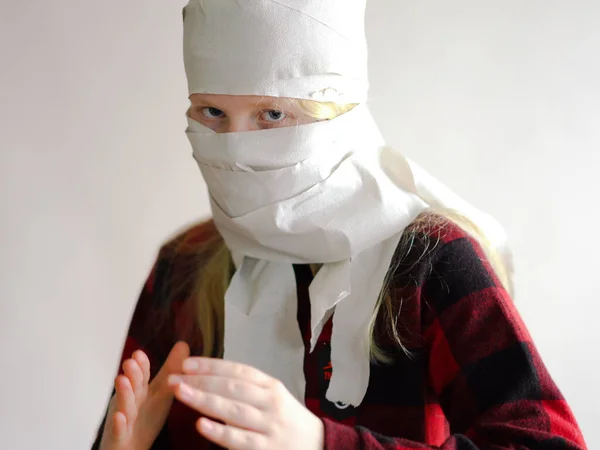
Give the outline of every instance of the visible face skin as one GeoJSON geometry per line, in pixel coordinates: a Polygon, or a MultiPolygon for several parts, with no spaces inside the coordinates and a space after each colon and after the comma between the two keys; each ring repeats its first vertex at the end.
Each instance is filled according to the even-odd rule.
{"type": "Polygon", "coordinates": [[[314,122],[317,120],[307,115],[293,100],[288,98],[239,95],[205,94],[193,94],[189,97],[191,105],[187,112],[187,116],[219,133],[251,131],[300,125],[314,122]]]}

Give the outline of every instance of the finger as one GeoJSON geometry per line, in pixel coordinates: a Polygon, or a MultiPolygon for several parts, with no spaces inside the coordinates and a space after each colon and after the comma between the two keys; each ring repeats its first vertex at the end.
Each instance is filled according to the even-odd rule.
{"type": "Polygon", "coordinates": [[[220,376],[224,377],[241,379],[265,387],[269,387],[275,380],[268,375],[253,367],[232,361],[213,358],[199,357],[192,357],[186,359],[183,365],[184,374],[196,374],[220,376]]]}
{"type": "Polygon", "coordinates": [[[123,369],[125,376],[129,379],[134,395],[137,404],[138,406],[143,399],[144,391],[143,379],[143,375],[142,370],[137,361],[133,359],[127,359],[123,364],[123,369]]]}
{"type": "Polygon", "coordinates": [[[224,448],[232,450],[259,450],[267,448],[268,441],[266,435],[252,431],[240,429],[229,425],[224,425],[211,420],[207,418],[202,418],[198,420],[196,425],[199,433],[209,440],[224,448]]]}
{"type": "Polygon", "coordinates": [[[169,353],[165,362],[155,377],[150,384],[150,389],[155,392],[164,391],[164,394],[171,395],[171,391],[167,383],[168,376],[173,373],[181,373],[184,360],[189,357],[190,350],[188,344],[182,341],[176,343],[169,353]]]}
{"type": "Polygon", "coordinates": [[[157,378],[161,378],[165,382],[169,374],[174,373],[182,373],[182,368],[183,362],[189,357],[190,351],[188,344],[182,341],[175,344],[171,350],[159,372],[157,375],[157,378]]]}
{"type": "Polygon", "coordinates": [[[272,395],[270,395],[270,390],[252,383],[234,378],[228,378],[220,376],[204,375],[171,375],[168,382],[170,386],[176,386],[182,382],[191,387],[207,393],[213,394],[249,405],[262,410],[269,408],[272,404],[272,395]]]}
{"type": "Polygon", "coordinates": [[[112,438],[115,443],[124,440],[127,436],[127,420],[125,416],[122,412],[115,412],[112,417],[112,438]]]}
{"type": "Polygon", "coordinates": [[[185,384],[181,383],[175,389],[175,395],[181,402],[204,415],[221,420],[229,425],[253,431],[264,432],[268,429],[269,422],[263,412],[254,407],[240,402],[197,390],[185,384]]]}
{"type": "Polygon", "coordinates": [[[179,341],[174,345],[169,354],[166,361],[164,366],[170,373],[181,372],[183,363],[190,355],[190,349],[188,344],[183,341],[179,341]]]}
{"type": "Polygon", "coordinates": [[[129,380],[125,375],[120,375],[115,379],[116,400],[117,412],[120,412],[124,414],[128,425],[134,422],[137,415],[137,408],[133,391],[129,380]]]}
{"type": "Polygon", "coordinates": [[[142,384],[148,384],[150,377],[150,362],[148,357],[145,352],[141,350],[137,350],[132,354],[132,358],[137,362],[140,367],[142,371],[143,377],[142,384]]]}

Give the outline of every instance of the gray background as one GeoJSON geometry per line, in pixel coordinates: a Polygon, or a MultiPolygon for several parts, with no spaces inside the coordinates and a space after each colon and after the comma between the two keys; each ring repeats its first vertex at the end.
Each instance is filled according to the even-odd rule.
{"type": "MultiPolygon", "coordinates": [[[[0,392],[0,446],[7,449],[87,449],[105,404],[128,321],[140,286],[149,270],[159,243],[181,226],[208,214],[206,191],[184,134],[187,97],[181,54],[181,2],[146,0],[89,2],[31,0],[27,2],[2,2],[0,9],[0,214],[0,341],[3,347],[0,392]]],[[[426,1],[370,0],[367,29],[371,48],[372,108],[388,140],[470,201],[492,213],[504,224],[512,240],[518,272],[517,303],[550,370],[572,406],[591,448],[600,448],[598,379],[600,328],[596,314],[599,310],[597,207],[600,131],[600,3],[593,1],[426,1]]]]}

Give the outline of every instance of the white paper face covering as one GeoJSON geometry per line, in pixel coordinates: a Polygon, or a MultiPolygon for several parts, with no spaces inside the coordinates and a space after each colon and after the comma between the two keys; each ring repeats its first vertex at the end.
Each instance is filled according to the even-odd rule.
{"type": "Polygon", "coordinates": [[[296,321],[297,301],[292,263],[325,263],[310,286],[312,350],[321,331],[326,314],[335,308],[331,347],[333,373],[327,397],[333,401],[358,405],[366,392],[369,376],[369,325],[381,287],[402,232],[427,206],[416,193],[409,166],[400,154],[385,146],[366,106],[360,105],[350,112],[330,121],[266,131],[218,134],[189,118],[188,135],[197,161],[209,187],[214,220],[239,265],[226,296],[225,357],[249,363],[277,377],[301,400],[304,394],[303,360],[305,347],[296,321]],[[387,158],[397,158],[394,177],[385,173],[381,161],[387,158]],[[272,155],[266,162],[257,155],[272,155]],[[276,157],[282,150],[286,156],[276,157]]]}
{"type": "MultiPolygon", "coordinates": [[[[369,326],[386,273],[403,231],[428,206],[459,207],[487,231],[490,223],[503,245],[505,237],[496,222],[468,205],[395,150],[386,145],[366,105],[362,104],[336,119],[301,126],[249,132],[218,134],[188,117],[187,133],[195,158],[208,185],[215,222],[238,267],[225,296],[225,358],[253,365],[280,380],[303,403],[305,391],[303,365],[305,348],[297,321],[297,291],[292,263],[324,263],[309,288],[311,307],[311,352],[327,318],[333,313],[331,348],[332,375],[326,398],[341,405],[360,405],[369,383],[369,326]]],[[[367,95],[366,46],[363,27],[365,0],[191,0],[184,10],[184,55],[190,93],[263,95],[363,103],[367,95]]]]}

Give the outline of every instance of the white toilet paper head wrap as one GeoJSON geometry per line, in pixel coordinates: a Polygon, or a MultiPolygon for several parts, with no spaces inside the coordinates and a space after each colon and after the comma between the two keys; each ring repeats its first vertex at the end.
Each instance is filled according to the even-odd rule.
{"type": "MultiPolygon", "coordinates": [[[[385,144],[367,108],[362,105],[349,115],[313,125],[301,125],[302,130],[286,129],[270,130],[281,138],[281,148],[271,137],[260,140],[268,131],[241,133],[220,137],[188,117],[188,136],[209,188],[215,221],[235,259],[238,268],[225,297],[225,357],[253,365],[280,379],[301,402],[304,396],[304,346],[296,320],[296,287],[291,263],[325,263],[310,286],[312,350],[328,315],[334,309],[331,343],[332,378],[326,396],[331,401],[358,406],[366,393],[369,380],[369,334],[371,318],[381,286],[403,230],[428,206],[467,207],[439,183],[431,183],[426,173],[385,144]],[[264,161],[267,154],[280,151],[285,157],[264,161]],[[383,161],[394,161],[394,170],[386,170],[383,161]],[[261,195],[247,196],[251,184],[261,195]],[[352,139],[344,139],[344,122],[352,139]],[[323,148],[318,152],[309,142],[315,142],[323,148]],[[308,133],[305,139],[297,140],[299,134],[308,133]]],[[[345,103],[364,103],[368,97],[367,50],[364,29],[365,0],[190,0],[184,9],[184,60],[190,95],[197,93],[286,97],[345,103]]]]}
{"type": "Polygon", "coordinates": [[[344,103],[360,103],[366,100],[368,91],[367,56],[364,22],[365,0],[190,0],[183,10],[184,26],[184,61],[190,94],[201,93],[287,97],[344,103]]]}

